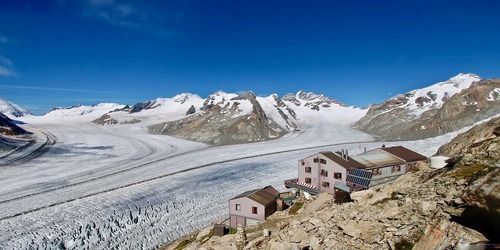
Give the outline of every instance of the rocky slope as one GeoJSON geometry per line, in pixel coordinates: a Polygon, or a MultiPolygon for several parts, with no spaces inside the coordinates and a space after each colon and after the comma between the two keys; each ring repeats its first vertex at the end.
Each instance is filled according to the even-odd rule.
{"type": "Polygon", "coordinates": [[[2,113],[0,111],[0,135],[12,136],[28,134],[29,132],[18,126],[15,121],[12,120],[8,117],[2,113]]]}
{"type": "Polygon", "coordinates": [[[278,124],[268,118],[266,114],[257,100],[255,95],[250,92],[236,96],[220,92],[210,96],[205,100],[201,109],[204,112],[193,113],[185,118],[179,120],[157,124],[150,127],[150,132],[162,134],[167,134],[191,140],[209,143],[219,145],[246,142],[258,141],[276,138],[286,133],[278,124]]]}
{"type": "MultiPolygon", "coordinates": [[[[474,127],[465,133],[463,133],[454,138],[452,141],[440,147],[437,153],[437,155],[453,156],[458,155],[464,155],[468,150],[477,149],[482,149],[477,147],[480,144],[491,139],[494,139],[500,136],[500,117],[491,119],[491,120],[480,125],[474,127]]],[[[489,156],[488,150],[480,152],[476,152],[476,154],[485,153],[484,157],[492,157],[500,160],[500,155],[493,155],[489,156]]],[[[491,151],[495,153],[495,150],[491,151]]]]}
{"type": "Polygon", "coordinates": [[[19,126],[18,126],[17,122],[11,119],[2,113],[0,111],[0,156],[4,156],[3,154],[23,145],[27,141],[31,140],[33,138],[29,138],[32,132],[29,132],[19,126]]]}
{"type": "Polygon", "coordinates": [[[387,139],[418,139],[430,137],[453,131],[472,125],[476,122],[500,113],[500,80],[496,79],[484,80],[473,74],[460,74],[446,81],[437,83],[425,88],[411,91],[405,94],[394,97],[379,105],[372,106],[366,115],[354,125],[360,129],[387,139]]]}
{"type": "MultiPolygon", "coordinates": [[[[453,154],[452,160],[447,167],[437,170],[429,169],[425,164],[421,164],[417,172],[405,175],[391,183],[382,185],[375,188],[354,193],[350,196],[355,201],[338,205],[333,202],[330,195],[322,194],[310,201],[306,201],[303,207],[296,214],[289,211],[278,212],[274,214],[264,223],[258,226],[239,229],[236,234],[222,237],[213,236],[205,229],[197,235],[192,235],[166,248],[173,249],[181,244],[187,249],[412,249],[483,249],[489,245],[500,243],[498,236],[500,208],[500,173],[499,169],[500,137],[497,132],[499,126],[493,125],[492,133],[479,133],[484,126],[469,131],[459,136],[465,145],[459,152],[453,154]]],[[[441,152],[450,147],[446,144],[441,152]]]]}

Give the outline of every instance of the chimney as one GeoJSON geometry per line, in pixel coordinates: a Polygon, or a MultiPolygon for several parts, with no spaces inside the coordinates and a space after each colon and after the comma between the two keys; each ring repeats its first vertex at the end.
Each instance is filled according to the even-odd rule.
{"type": "Polygon", "coordinates": [[[345,159],[348,160],[349,156],[349,153],[347,148],[346,150],[345,153],[346,151],[345,157],[346,155],[345,159]]]}
{"type": "Polygon", "coordinates": [[[367,148],[365,146],[364,148],[364,153],[368,152],[367,151],[367,148]]]}

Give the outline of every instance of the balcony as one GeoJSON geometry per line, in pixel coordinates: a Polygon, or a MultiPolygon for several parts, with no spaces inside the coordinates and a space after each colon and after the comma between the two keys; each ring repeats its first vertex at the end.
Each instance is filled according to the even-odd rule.
{"type": "Polygon", "coordinates": [[[284,183],[285,187],[290,188],[296,188],[303,191],[307,192],[311,194],[318,194],[319,192],[318,188],[316,186],[309,184],[303,183],[298,181],[298,179],[291,179],[289,180],[285,180],[284,183]]]}

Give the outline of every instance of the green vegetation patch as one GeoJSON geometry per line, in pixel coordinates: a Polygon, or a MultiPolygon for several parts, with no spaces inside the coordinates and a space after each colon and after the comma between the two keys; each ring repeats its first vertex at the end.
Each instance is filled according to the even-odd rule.
{"type": "Polygon", "coordinates": [[[472,164],[470,165],[460,166],[454,169],[449,173],[450,177],[460,180],[459,179],[467,180],[469,181],[474,180],[484,175],[493,169],[493,168],[487,165],[481,164],[472,164]]]}
{"type": "Polygon", "coordinates": [[[188,239],[184,239],[186,240],[183,240],[178,244],[174,250],[181,250],[185,248],[185,247],[191,243],[192,243],[192,241],[188,239]]]}
{"type": "Polygon", "coordinates": [[[298,201],[294,203],[290,208],[288,213],[291,215],[295,215],[298,213],[298,209],[299,210],[303,207],[304,203],[305,202],[299,201],[298,201]]]}
{"type": "Polygon", "coordinates": [[[213,230],[214,229],[210,230],[210,233],[202,237],[200,240],[201,243],[204,243],[210,239],[213,235],[213,230]]]}

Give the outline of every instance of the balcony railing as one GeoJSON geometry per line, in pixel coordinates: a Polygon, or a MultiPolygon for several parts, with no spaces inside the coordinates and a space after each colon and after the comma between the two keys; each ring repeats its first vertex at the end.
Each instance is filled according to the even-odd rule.
{"type": "Polygon", "coordinates": [[[311,185],[305,186],[306,185],[298,181],[298,179],[291,179],[289,180],[285,180],[284,183],[285,187],[290,188],[296,188],[303,191],[313,194],[315,194],[319,193],[319,191],[315,186],[311,185]]]}

